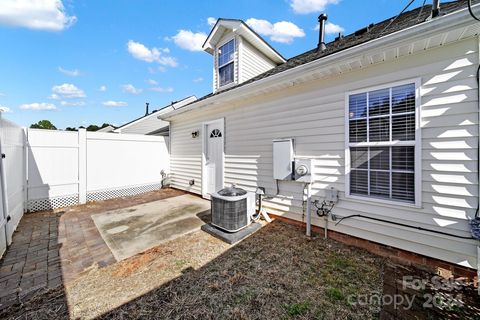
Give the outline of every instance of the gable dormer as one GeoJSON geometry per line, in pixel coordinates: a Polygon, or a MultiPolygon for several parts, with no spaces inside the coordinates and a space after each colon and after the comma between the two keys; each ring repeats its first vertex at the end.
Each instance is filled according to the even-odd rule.
{"type": "Polygon", "coordinates": [[[219,91],[244,82],[287,61],[261,37],[249,27],[241,20],[219,18],[217,21],[206,40],[203,46],[204,50],[212,55],[214,59],[213,68],[213,92],[219,91]]]}

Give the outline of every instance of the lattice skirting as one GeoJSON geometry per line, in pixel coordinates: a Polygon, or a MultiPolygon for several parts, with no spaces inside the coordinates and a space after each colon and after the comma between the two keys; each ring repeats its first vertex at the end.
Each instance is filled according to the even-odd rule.
{"type": "Polygon", "coordinates": [[[29,200],[27,204],[27,210],[30,212],[34,212],[50,210],[65,207],[76,205],[79,203],[79,199],[78,194],[73,194],[75,195],[70,195],[52,198],[46,199],[41,199],[29,200]]]}
{"type": "Polygon", "coordinates": [[[155,183],[157,184],[152,184],[121,188],[104,190],[93,191],[87,193],[87,202],[94,201],[98,201],[116,198],[135,195],[152,191],[160,189],[162,187],[161,183],[155,183]]]}
{"type": "MultiPolygon", "coordinates": [[[[161,183],[152,184],[135,186],[112,189],[92,191],[87,193],[87,202],[104,200],[128,196],[131,196],[156,190],[161,189],[162,185],[161,183]]],[[[71,206],[79,204],[79,197],[78,193],[73,195],[70,195],[52,198],[29,200],[27,204],[27,211],[32,212],[45,211],[60,208],[71,206]]]]}

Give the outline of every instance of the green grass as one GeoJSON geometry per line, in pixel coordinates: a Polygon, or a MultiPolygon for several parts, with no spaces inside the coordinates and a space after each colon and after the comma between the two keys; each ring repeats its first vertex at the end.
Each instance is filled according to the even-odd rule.
{"type": "Polygon", "coordinates": [[[288,315],[292,317],[303,315],[309,311],[310,305],[309,303],[293,303],[295,304],[285,305],[288,315]]]}
{"type": "Polygon", "coordinates": [[[344,269],[350,266],[350,262],[347,260],[340,257],[335,257],[333,264],[336,269],[344,269]]]}
{"type": "Polygon", "coordinates": [[[332,301],[339,301],[344,300],[345,297],[344,296],[342,292],[342,291],[337,288],[335,288],[331,287],[326,290],[326,294],[328,298],[332,301]]]}

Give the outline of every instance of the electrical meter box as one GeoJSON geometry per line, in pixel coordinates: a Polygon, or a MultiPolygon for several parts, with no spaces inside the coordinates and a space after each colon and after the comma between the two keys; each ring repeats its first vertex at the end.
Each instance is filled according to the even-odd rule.
{"type": "Polygon", "coordinates": [[[294,180],[298,182],[306,183],[310,183],[313,181],[312,174],[313,168],[312,159],[300,158],[295,158],[294,163],[294,180]]]}
{"type": "Polygon", "coordinates": [[[294,143],[293,139],[278,139],[273,141],[273,175],[274,179],[281,180],[292,180],[292,165],[294,158],[294,143]]]}

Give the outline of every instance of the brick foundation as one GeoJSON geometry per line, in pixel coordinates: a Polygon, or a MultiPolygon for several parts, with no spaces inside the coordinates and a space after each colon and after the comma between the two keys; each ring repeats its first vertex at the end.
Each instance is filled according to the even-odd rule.
{"type": "MultiPolygon", "coordinates": [[[[341,233],[332,230],[328,230],[328,237],[335,240],[346,244],[364,249],[372,253],[389,259],[396,263],[408,266],[414,266],[422,268],[430,272],[438,274],[446,278],[452,277],[464,277],[478,284],[477,277],[477,271],[473,269],[457,265],[444,261],[389,246],[341,233]]],[[[305,228],[306,224],[303,222],[268,213],[275,219],[305,228]]],[[[324,235],[324,228],[312,225],[312,231],[324,235]]]]}

